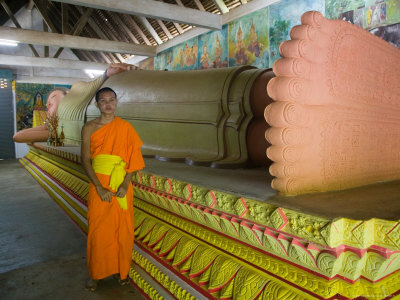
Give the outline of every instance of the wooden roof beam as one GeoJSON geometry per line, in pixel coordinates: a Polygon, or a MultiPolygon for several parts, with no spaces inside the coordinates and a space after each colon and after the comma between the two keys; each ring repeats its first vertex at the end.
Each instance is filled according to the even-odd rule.
{"type": "MultiPolygon", "coordinates": [[[[72,35],[76,35],[77,36],[80,34],[84,27],[87,23],[93,11],[93,9],[92,8],[88,8],[85,12],[79,19],[76,23],[74,27],[71,32],[72,32],[72,35]]],[[[54,58],[57,58],[62,52],[64,48],[62,47],[58,49],[58,50],[54,56],[54,58]]]]}
{"type": "MultiPolygon", "coordinates": [[[[159,19],[186,24],[194,26],[207,28],[215,30],[218,30],[222,28],[221,16],[206,12],[167,3],[151,0],[121,0],[117,1],[101,0],[52,0],[59,2],[66,3],[74,5],[90,7],[103,10],[112,11],[120,13],[141,16],[155,19],[159,19]]],[[[224,2],[221,0],[213,0],[218,1],[224,2]]]]}
{"type": "Polygon", "coordinates": [[[162,44],[163,43],[161,39],[160,38],[157,33],[146,18],[144,17],[139,16],[140,21],[147,30],[152,36],[158,44],[162,44]]]}
{"type": "Polygon", "coordinates": [[[170,33],[168,29],[162,21],[163,20],[156,19],[158,20],[156,20],[159,25],[164,32],[168,38],[168,39],[172,39],[173,37],[171,33],[170,33]]]}
{"type": "Polygon", "coordinates": [[[118,14],[114,14],[113,17],[114,19],[122,29],[131,39],[134,43],[139,44],[140,44],[136,37],[135,37],[131,31],[122,20],[118,14]]]}
{"type": "Polygon", "coordinates": [[[93,62],[87,62],[83,61],[66,59],[46,58],[28,57],[22,56],[8,55],[0,54],[0,65],[13,66],[18,66],[41,67],[45,68],[68,69],[73,69],[80,70],[87,69],[104,70],[108,68],[108,64],[97,63],[93,62]]]}
{"type": "Polygon", "coordinates": [[[229,10],[225,4],[223,0],[213,0],[213,1],[216,5],[219,10],[222,14],[225,14],[229,12],[229,10]]]}
{"type": "MultiPolygon", "coordinates": [[[[22,28],[18,21],[14,16],[12,12],[9,8],[7,4],[6,4],[4,0],[0,0],[1,5],[2,5],[6,12],[17,28],[22,28]]],[[[32,52],[35,56],[35,57],[39,57],[39,55],[38,53],[32,44],[28,44],[28,45],[32,52]]],[[[13,40],[13,38],[9,38],[12,40],[13,40]]],[[[3,36],[2,38],[4,38],[3,36]]]]}
{"type": "Polygon", "coordinates": [[[117,53],[141,55],[154,57],[156,54],[156,47],[144,45],[139,45],[116,41],[112,41],[67,35],[43,32],[31,30],[10,28],[11,27],[0,27],[0,36],[5,39],[9,39],[16,40],[22,43],[30,43],[34,44],[54,46],[93,51],[100,51],[117,53]]]}
{"type": "Polygon", "coordinates": [[[151,44],[147,37],[143,32],[141,29],[131,16],[127,15],[126,17],[127,17],[126,19],[134,28],[142,38],[147,45],[150,46],[151,46],[151,44]]]}

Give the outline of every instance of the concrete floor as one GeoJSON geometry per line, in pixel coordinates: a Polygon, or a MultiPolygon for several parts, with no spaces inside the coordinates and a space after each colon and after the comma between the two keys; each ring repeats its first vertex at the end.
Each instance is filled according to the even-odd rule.
{"type": "Polygon", "coordinates": [[[134,299],[146,299],[132,286],[121,286],[113,279],[106,279],[100,282],[97,291],[93,293],[86,291],[84,287],[88,277],[86,261],[86,237],[58,206],[17,160],[0,160],[0,299],[134,299]]]}

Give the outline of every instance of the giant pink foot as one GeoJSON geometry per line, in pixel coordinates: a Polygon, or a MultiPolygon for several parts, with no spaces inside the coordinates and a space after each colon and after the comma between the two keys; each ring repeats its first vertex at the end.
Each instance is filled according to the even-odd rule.
{"type": "Polygon", "coordinates": [[[271,80],[267,87],[268,95],[276,101],[266,108],[265,117],[271,128],[267,130],[266,137],[272,146],[267,149],[267,156],[274,161],[270,168],[270,174],[276,177],[272,183],[272,187],[282,193],[288,195],[344,189],[374,183],[378,181],[400,179],[400,51],[386,42],[364,30],[344,21],[326,19],[317,11],[303,13],[301,25],[293,27],[290,34],[292,40],[280,44],[280,52],[283,58],[274,63],[273,70],[277,77],[271,80]]]}

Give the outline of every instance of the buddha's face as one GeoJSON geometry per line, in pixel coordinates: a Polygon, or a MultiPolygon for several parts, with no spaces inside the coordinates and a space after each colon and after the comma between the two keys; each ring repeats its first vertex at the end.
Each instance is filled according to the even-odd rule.
{"type": "Polygon", "coordinates": [[[47,99],[46,105],[48,110],[48,115],[51,116],[55,116],[57,112],[58,107],[61,100],[64,97],[64,93],[61,91],[57,90],[50,93],[47,99]]]}

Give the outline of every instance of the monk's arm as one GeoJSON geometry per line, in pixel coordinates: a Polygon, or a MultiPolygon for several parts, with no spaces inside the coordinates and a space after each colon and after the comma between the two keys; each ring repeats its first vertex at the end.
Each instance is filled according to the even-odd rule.
{"type": "Polygon", "coordinates": [[[43,142],[47,141],[48,137],[48,130],[45,124],[42,124],[42,125],[32,128],[22,130],[14,134],[13,139],[15,142],[20,143],[28,143],[39,142],[43,142]]]}
{"type": "Polygon", "coordinates": [[[91,130],[86,124],[82,129],[82,137],[81,152],[81,156],[82,164],[90,180],[96,188],[97,192],[102,200],[102,201],[106,201],[111,202],[112,200],[112,193],[108,189],[104,188],[98,179],[94,171],[91,163],[90,152],[90,142],[91,130]]]}
{"type": "Polygon", "coordinates": [[[130,181],[131,182],[134,172],[131,172],[126,174],[123,182],[122,182],[115,195],[118,197],[122,197],[121,198],[125,196],[129,186],[130,181]]]}

